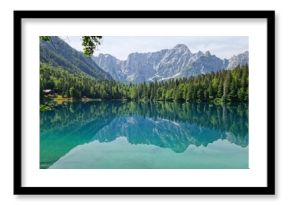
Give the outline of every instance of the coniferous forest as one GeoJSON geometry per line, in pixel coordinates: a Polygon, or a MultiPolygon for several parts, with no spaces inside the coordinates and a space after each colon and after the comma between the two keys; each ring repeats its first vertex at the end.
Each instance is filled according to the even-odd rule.
{"type": "Polygon", "coordinates": [[[231,70],[223,70],[216,73],[211,73],[187,78],[173,79],[157,82],[158,81],[138,84],[128,84],[107,80],[97,80],[90,76],[80,72],[71,73],[60,67],[54,67],[48,64],[41,63],[40,68],[40,94],[42,102],[47,97],[43,91],[44,90],[52,90],[55,95],[60,95],[63,97],[71,98],[76,100],[84,98],[103,99],[118,99],[140,101],[176,101],[199,102],[206,102],[218,104],[236,102],[248,102],[248,66],[239,66],[231,70]]]}
{"type": "MultiPolygon", "coordinates": [[[[248,41],[247,37],[206,37],[202,38],[190,37],[125,37],[126,43],[135,49],[140,44],[142,49],[127,55],[126,49],[115,42],[124,42],[124,37],[103,37],[106,42],[113,42],[113,50],[106,51],[110,44],[103,43],[102,52],[97,56],[93,56],[94,51],[101,42],[101,36],[91,36],[71,37],[71,43],[67,43],[61,38],[54,36],[42,36],[40,40],[40,146],[39,168],[44,169],[203,169],[249,169],[248,145],[249,139],[248,123],[249,53],[247,49],[248,41]],[[219,58],[208,51],[192,53],[190,49],[184,44],[178,43],[188,41],[206,45],[213,41],[230,53],[238,53],[230,46],[233,38],[243,42],[240,46],[240,50],[246,50],[229,58],[219,58]],[[157,49],[152,52],[147,52],[143,41],[153,44],[163,42],[162,51],[157,49]],[[82,42],[83,52],[70,47],[73,42],[82,42]],[[167,44],[168,40],[179,41],[172,49],[167,44]],[[112,54],[125,53],[127,58],[117,58],[112,54]]],[[[216,50],[214,45],[211,50],[216,50]]]]}

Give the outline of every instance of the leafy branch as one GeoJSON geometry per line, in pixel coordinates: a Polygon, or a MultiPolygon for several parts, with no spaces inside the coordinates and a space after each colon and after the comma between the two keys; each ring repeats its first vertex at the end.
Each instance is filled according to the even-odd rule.
{"type": "MultiPolygon", "coordinates": [[[[82,36],[82,41],[83,51],[85,55],[89,57],[92,56],[92,55],[97,47],[98,46],[102,43],[101,42],[102,36],[82,36]]],[[[40,36],[40,40],[45,41],[51,41],[51,37],[49,36],[40,36]]]]}

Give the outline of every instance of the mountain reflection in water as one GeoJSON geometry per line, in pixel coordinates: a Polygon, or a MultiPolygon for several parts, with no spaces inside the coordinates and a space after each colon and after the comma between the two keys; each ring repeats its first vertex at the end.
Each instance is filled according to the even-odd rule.
{"type": "Polygon", "coordinates": [[[40,124],[41,128],[40,149],[40,168],[248,168],[248,105],[240,104],[221,106],[202,104],[163,102],[140,102],[102,101],[100,102],[80,102],[57,106],[54,110],[41,113],[40,124]]]}

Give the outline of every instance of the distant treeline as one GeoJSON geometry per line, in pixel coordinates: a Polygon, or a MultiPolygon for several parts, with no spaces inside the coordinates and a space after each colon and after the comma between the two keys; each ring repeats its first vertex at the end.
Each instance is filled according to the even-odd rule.
{"type": "Polygon", "coordinates": [[[59,67],[53,67],[47,64],[40,64],[40,92],[42,101],[45,97],[44,90],[51,90],[60,95],[67,97],[71,97],[75,99],[81,99],[82,97],[106,99],[119,99],[153,101],[177,101],[200,102],[225,103],[236,102],[248,102],[248,66],[244,66],[238,67],[232,70],[224,70],[219,72],[195,76],[189,78],[173,79],[165,81],[136,84],[127,84],[114,81],[99,81],[82,73],[71,73],[59,67]]]}

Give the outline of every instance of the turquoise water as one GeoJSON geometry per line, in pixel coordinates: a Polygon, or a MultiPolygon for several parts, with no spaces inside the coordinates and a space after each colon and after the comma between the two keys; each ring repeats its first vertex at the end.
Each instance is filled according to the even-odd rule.
{"type": "Polygon", "coordinates": [[[221,106],[202,104],[163,102],[139,102],[106,101],[96,102],[82,102],[59,105],[53,111],[41,112],[40,117],[40,168],[65,169],[131,169],[161,169],[165,168],[180,169],[244,169],[248,168],[248,106],[244,104],[221,106]]]}

